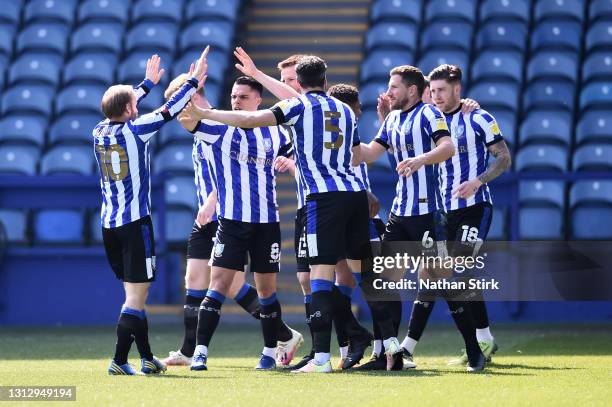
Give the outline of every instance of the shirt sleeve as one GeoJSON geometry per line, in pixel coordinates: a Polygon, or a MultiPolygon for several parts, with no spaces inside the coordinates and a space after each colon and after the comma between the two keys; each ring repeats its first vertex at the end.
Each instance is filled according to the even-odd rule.
{"type": "Polygon", "coordinates": [[[139,137],[144,142],[148,142],[153,135],[167,122],[173,119],[184,107],[188,103],[198,87],[198,80],[194,76],[184,83],[162,107],[151,113],[143,115],[133,120],[128,121],[127,125],[134,135],[139,137]]]}
{"type": "Polygon", "coordinates": [[[294,125],[302,114],[304,110],[304,105],[302,101],[298,98],[291,98],[279,102],[270,109],[273,113],[276,119],[278,125],[285,124],[290,125],[294,125]]]}
{"type": "Polygon", "coordinates": [[[145,78],[138,86],[134,88],[134,92],[137,100],[137,104],[139,104],[150,92],[155,85],[153,82],[148,79],[145,78]]]}
{"type": "Polygon", "coordinates": [[[208,120],[201,120],[192,131],[195,137],[204,142],[211,145],[216,143],[221,140],[221,136],[227,132],[229,126],[214,121],[208,120]]]}
{"type": "Polygon", "coordinates": [[[487,147],[504,140],[498,124],[494,117],[484,110],[480,109],[472,113],[472,119],[475,125],[478,134],[481,138],[482,141],[487,147]]]}
{"type": "Polygon", "coordinates": [[[424,129],[428,132],[430,137],[435,143],[443,137],[450,137],[450,132],[444,114],[439,109],[432,105],[427,105],[422,110],[422,115],[421,122],[424,129]]]}

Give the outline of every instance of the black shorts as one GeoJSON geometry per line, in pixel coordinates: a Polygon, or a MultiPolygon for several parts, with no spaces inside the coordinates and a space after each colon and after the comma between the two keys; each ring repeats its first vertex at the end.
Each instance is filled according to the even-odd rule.
{"type": "Polygon", "coordinates": [[[136,221],[114,228],[102,228],[102,234],[106,255],[110,265],[117,278],[125,282],[136,283],[149,282],[154,281],[156,268],[155,251],[153,228],[150,215],[136,221]]]}
{"type": "Polygon", "coordinates": [[[356,260],[366,259],[371,256],[369,234],[369,212],[366,191],[352,192],[330,192],[310,194],[306,200],[307,222],[306,228],[308,259],[310,265],[316,265],[320,264],[335,265],[338,261],[346,258],[356,260]]]}
{"type": "Polygon", "coordinates": [[[493,208],[491,204],[487,202],[481,202],[471,206],[450,211],[446,215],[446,221],[445,230],[449,254],[455,256],[476,256],[480,248],[488,233],[491,224],[493,208]]]}
{"type": "Polygon", "coordinates": [[[212,253],[211,265],[239,271],[244,271],[245,257],[250,256],[251,263],[250,270],[257,273],[278,273],[280,268],[281,246],[280,222],[268,223],[251,223],[219,218],[215,244],[212,253]]]}
{"type": "Polygon", "coordinates": [[[218,226],[218,221],[213,221],[203,226],[201,226],[194,222],[194,224],[188,240],[187,251],[187,259],[201,259],[206,260],[210,258],[215,239],[218,226]]]}
{"type": "Polygon", "coordinates": [[[296,260],[297,272],[309,272],[310,269],[308,261],[308,257],[306,235],[306,206],[304,206],[297,210],[295,219],[294,240],[294,245],[296,260]]]}
{"type": "Polygon", "coordinates": [[[389,215],[389,219],[385,229],[383,241],[388,242],[402,241],[413,242],[420,242],[421,253],[414,253],[414,255],[437,256],[438,254],[442,255],[445,250],[442,212],[437,211],[422,215],[412,216],[398,216],[392,213],[389,215]]]}

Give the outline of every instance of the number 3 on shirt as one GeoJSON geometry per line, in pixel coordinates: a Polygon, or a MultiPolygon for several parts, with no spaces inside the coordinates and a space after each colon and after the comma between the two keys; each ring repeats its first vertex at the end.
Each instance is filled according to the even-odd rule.
{"type": "Polygon", "coordinates": [[[119,145],[110,145],[107,150],[104,145],[96,145],[96,151],[99,155],[99,160],[102,173],[105,182],[109,182],[109,177],[114,181],[120,181],[127,177],[129,170],[126,151],[119,145]],[[113,165],[113,156],[118,157],[115,161],[115,165],[113,165]],[[114,171],[118,166],[119,172],[114,171]]]}
{"type": "Polygon", "coordinates": [[[343,136],[342,131],[336,124],[332,123],[332,119],[337,119],[341,117],[341,113],[336,111],[324,111],[325,119],[325,132],[337,133],[338,135],[335,141],[324,142],[324,148],[332,150],[338,150],[342,146],[344,137],[343,136]]]}

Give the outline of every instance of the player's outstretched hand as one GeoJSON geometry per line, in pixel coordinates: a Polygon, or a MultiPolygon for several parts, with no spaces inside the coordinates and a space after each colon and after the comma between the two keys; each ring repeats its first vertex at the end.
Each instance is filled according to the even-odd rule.
{"type": "Polygon", "coordinates": [[[190,131],[194,130],[199,120],[195,118],[193,110],[197,109],[193,103],[189,102],[181,112],[178,116],[178,121],[186,130],[190,131]]]}
{"type": "Polygon", "coordinates": [[[461,112],[464,113],[470,113],[474,111],[475,110],[480,109],[480,106],[478,102],[474,100],[469,98],[466,98],[461,100],[462,105],[461,112]]]}
{"type": "Polygon", "coordinates": [[[474,178],[474,179],[463,182],[458,187],[454,189],[452,194],[454,198],[468,199],[469,198],[476,193],[482,184],[482,183],[478,178],[474,178]]]}
{"type": "Polygon", "coordinates": [[[195,67],[192,63],[188,76],[192,77],[194,76],[198,79],[199,85],[198,89],[202,87],[206,79],[207,67],[207,56],[211,46],[207,46],[203,52],[200,57],[196,62],[195,67]]]}
{"type": "Polygon", "coordinates": [[[253,77],[256,76],[257,68],[251,57],[246,53],[242,47],[235,47],[234,54],[240,62],[235,64],[235,67],[245,75],[253,77]]]}
{"type": "Polygon", "coordinates": [[[382,124],[390,112],[391,110],[391,104],[389,99],[387,95],[383,93],[379,95],[377,102],[377,112],[378,118],[381,124],[382,124]]]}
{"type": "Polygon", "coordinates": [[[295,166],[293,159],[282,156],[277,156],[274,162],[274,167],[277,172],[282,173],[283,173],[295,166]]]}
{"type": "Polygon", "coordinates": [[[165,72],[165,70],[160,68],[161,58],[157,54],[153,54],[147,61],[145,78],[156,84],[158,83],[165,72]]]}

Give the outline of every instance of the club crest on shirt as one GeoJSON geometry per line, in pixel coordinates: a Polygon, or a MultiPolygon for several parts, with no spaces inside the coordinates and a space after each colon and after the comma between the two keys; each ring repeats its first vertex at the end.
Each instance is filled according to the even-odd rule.
{"type": "Polygon", "coordinates": [[[457,124],[455,125],[454,125],[451,132],[453,137],[457,139],[462,138],[465,134],[465,126],[462,124],[457,124]]]}
{"type": "Polygon", "coordinates": [[[223,253],[224,249],[224,244],[220,243],[217,242],[214,247],[214,253],[215,257],[221,257],[223,253]]]}
{"type": "Polygon", "coordinates": [[[264,146],[266,154],[267,152],[268,154],[271,150],[272,152],[272,140],[268,138],[265,138],[263,141],[264,146]]]}

